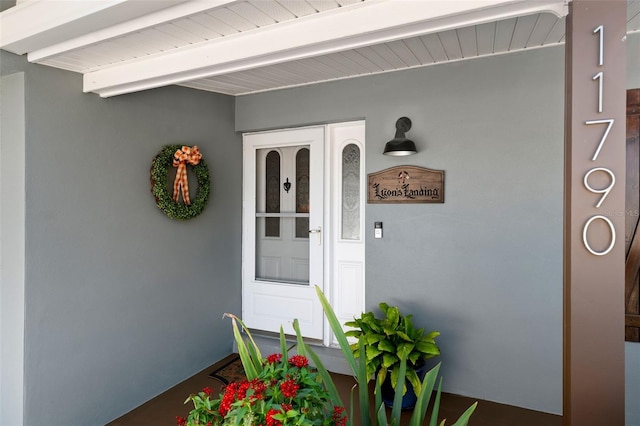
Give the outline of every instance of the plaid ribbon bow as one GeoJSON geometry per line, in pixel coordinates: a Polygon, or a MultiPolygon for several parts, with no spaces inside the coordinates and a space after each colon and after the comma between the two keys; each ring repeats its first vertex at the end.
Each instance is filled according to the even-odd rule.
{"type": "Polygon", "coordinates": [[[182,192],[183,201],[186,205],[190,205],[187,171],[186,167],[187,163],[193,166],[197,165],[202,157],[197,146],[190,147],[186,146],[183,146],[174,153],[173,166],[177,167],[177,171],[173,186],[173,198],[174,202],[178,202],[180,192],[182,192]]]}

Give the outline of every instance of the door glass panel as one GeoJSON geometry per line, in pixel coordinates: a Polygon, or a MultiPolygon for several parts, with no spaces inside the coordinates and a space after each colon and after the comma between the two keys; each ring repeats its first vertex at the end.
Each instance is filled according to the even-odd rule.
{"type": "Polygon", "coordinates": [[[341,214],[342,218],[341,229],[341,238],[347,240],[359,240],[360,236],[360,150],[358,146],[354,144],[349,144],[343,149],[342,156],[342,199],[341,214]]]}
{"type": "MultiPolygon", "coordinates": [[[[303,148],[298,151],[296,155],[296,186],[295,190],[296,196],[296,213],[309,213],[309,149],[303,148]]],[[[296,220],[296,238],[309,238],[309,217],[298,217],[296,220]]]]}
{"type": "MultiPolygon", "coordinates": [[[[272,151],[267,154],[265,167],[266,173],[266,190],[264,194],[265,199],[266,213],[280,213],[280,154],[276,151],[272,151]]],[[[265,217],[264,235],[267,237],[280,237],[280,219],[277,217],[265,217]]]]}
{"type": "Polygon", "coordinates": [[[257,207],[256,214],[255,278],[259,280],[296,284],[309,284],[309,148],[304,146],[257,149],[258,170],[265,170],[256,174],[257,207]]]}

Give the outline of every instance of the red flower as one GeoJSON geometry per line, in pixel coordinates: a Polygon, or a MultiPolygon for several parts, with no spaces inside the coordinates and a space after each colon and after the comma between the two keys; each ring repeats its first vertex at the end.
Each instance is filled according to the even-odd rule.
{"type": "Polygon", "coordinates": [[[333,414],[332,415],[332,419],[335,423],[336,426],[345,426],[346,424],[346,416],[343,416],[344,411],[344,407],[338,406],[334,406],[333,414]]]}
{"type": "Polygon", "coordinates": [[[253,393],[250,398],[250,402],[253,404],[254,403],[258,400],[263,400],[265,396],[265,392],[267,391],[267,387],[264,383],[257,379],[254,379],[251,383],[251,388],[253,389],[253,393]]]}
{"type": "Polygon", "coordinates": [[[266,417],[266,422],[267,426],[282,426],[282,423],[272,417],[275,415],[280,413],[278,411],[274,409],[270,409],[267,414],[266,417]]]}
{"type": "Polygon", "coordinates": [[[288,411],[293,410],[293,408],[292,404],[282,403],[281,406],[282,410],[286,413],[288,411]]]}
{"type": "Polygon", "coordinates": [[[237,390],[238,385],[235,383],[231,383],[225,388],[225,392],[220,402],[219,411],[223,418],[231,408],[232,403],[234,402],[237,390]]]}
{"type": "Polygon", "coordinates": [[[309,363],[307,358],[305,356],[299,355],[295,355],[290,358],[289,361],[290,364],[295,366],[299,368],[306,367],[307,367],[309,363]]]}
{"type": "Polygon", "coordinates": [[[177,416],[175,418],[178,426],[185,426],[186,424],[187,419],[183,417],[177,416]]]}
{"type": "Polygon", "coordinates": [[[245,380],[241,382],[238,388],[237,395],[238,400],[242,400],[246,398],[246,393],[250,386],[249,382],[245,380]]]}
{"type": "Polygon", "coordinates": [[[208,396],[210,396],[212,393],[213,392],[211,388],[209,387],[205,387],[203,390],[204,393],[208,396]]]}
{"type": "Polygon", "coordinates": [[[268,355],[266,359],[267,363],[272,364],[274,364],[280,362],[282,358],[282,354],[278,353],[273,353],[275,354],[268,355]]]}
{"type": "Polygon", "coordinates": [[[287,380],[286,380],[281,384],[280,388],[284,396],[288,398],[294,398],[296,395],[300,387],[295,380],[291,379],[287,380]]]}

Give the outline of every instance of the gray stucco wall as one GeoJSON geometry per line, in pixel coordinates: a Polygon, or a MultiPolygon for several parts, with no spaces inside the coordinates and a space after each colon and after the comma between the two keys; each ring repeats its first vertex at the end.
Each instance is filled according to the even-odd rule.
{"type": "Polygon", "coordinates": [[[556,413],[562,411],[562,241],[564,49],[551,48],[524,53],[481,59],[307,87],[241,97],[236,102],[236,124],[238,131],[364,118],[366,122],[366,168],[368,173],[404,163],[445,170],[445,203],[440,205],[366,205],[366,308],[374,309],[381,300],[398,306],[407,313],[413,313],[416,325],[440,332],[445,391],[556,413]],[[393,136],[397,117],[409,116],[414,124],[408,136],[416,142],[420,153],[412,157],[392,158],[381,155],[385,142],[393,136]],[[384,222],[384,239],[373,240],[373,221],[384,222]]]}
{"type": "Polygon", "coordinates": [[[26,97],[26,170],[25,399],[25,425],[100,425],[112,420],[228,354],[233,349],[230,323],[220,320],[223,311],[240,312],[241,222],[241,141],[233,126],[234,98],[178,87],[166,88],[108,99],[82,93],[82,75],[26,63],[25,58],[1,52],[2,75],[24,70],[26,97]],[[164,144],[198,144],[208,164],[213,186],[208,206],[198,218],[185,222],[170,220],[157,208],[150,192],[149,171],[152,159],[164,144]],[[227,186],[235,182],[238,190],[229,190],[227,186]]]}

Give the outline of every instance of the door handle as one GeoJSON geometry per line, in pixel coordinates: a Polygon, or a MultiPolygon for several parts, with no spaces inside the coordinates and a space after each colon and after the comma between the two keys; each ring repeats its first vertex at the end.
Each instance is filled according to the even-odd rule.
{"type": "Polygon", "coordinates": [[[311,229],[308,231],[310,235],[311,234],[318,234],[318,245],[321,245],[322,243],[322,230],[320,225],[319,227],[315,229],[311,229]]]}

